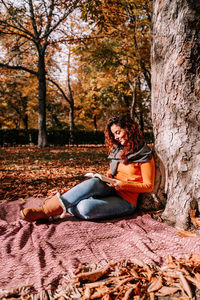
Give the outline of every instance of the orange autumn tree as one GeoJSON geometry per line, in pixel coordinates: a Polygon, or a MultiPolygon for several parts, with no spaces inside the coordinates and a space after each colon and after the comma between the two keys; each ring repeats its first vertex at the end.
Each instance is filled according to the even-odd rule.
{"type": "MultiPolygon", "coordinates": [[[[11,70],[5,70],[4,72],[0,72],[0,127],[5,128],[28,129],[37,128],[37,113],[38,109],[37,104],[37,80],[35,76],[31,74],[28,74],[22,71],[17,71],[17,78],[11,70]]],[[[48,84],[47,89],[47,101],[46,105],[47,109],[47,116],[46,123],[48,129],[57,129],[68,128],[68,125],[66,121],[66,113],[64,109],[63,111],[62,99],[55,88],[55,87],[48,84]]]]}
{"type": "Polygon", "coordinates": [[[48,1],[42,0],[35,1],[31,0],[26,1],[26,3],[20,2],[11,2],[7,0],[0,0],[0,31],[4,41],[0,40],[3,51],[3,55],[1,55],[0,67],[14,70],[27,72],[36,76],[38,83],[38,146],[43,147],[47,145],[46,122],[46,78],[49,65],[48,64],[49,59],[57,49],[60,42],[66,41],[72,37],[67,35],[67,21],[70,14],[81,4],[81,0],[52,0],[48,1]],[[65,33],[63,38],[63,32],[65,33]]]}
{"type": "Polygon", "coordinates": [[[0,123],[1,127],[6,128],[21,128],[28,129],[30,124],[33,129],[35,124],[34,120],[36,117],[36,106],[35,101],[37,96],[36,91],[35,79],[32,74],[24,76],[23,72],[19,72],[17,77],[15,77],[12,71],[7,71],[2,74],[0,71],[0,123]]]}
{"type": "Polygon", "coordinates": [[[80,56],[80,70],[79,81],[81,85],[81,100],[83,107],[85,102],[85,115],[89,115],[94,118],[101,118],[108,115],[110,110],[114,112],[125,111],[130,111],[132,115],[137,114],[143,125],[144,119],[149,121],[145,124],[146,128],[150,126],[150,92],[151,87],[150,64],[150,38],[151,16],[151,1],[127,1],[88,1],[85,5],[82,11],[82,16],[90,25],[91,30],[90,39],[82,41],[77,52],[80,56]],[[93,112],[88,110],[88,103],[93,107],[93,112]]]}

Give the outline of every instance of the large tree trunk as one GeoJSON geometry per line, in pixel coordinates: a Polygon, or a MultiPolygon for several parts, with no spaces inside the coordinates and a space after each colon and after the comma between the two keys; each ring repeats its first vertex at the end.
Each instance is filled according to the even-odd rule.
{"type": "Polygon", "coordinates": [[[152,54],[152,117],[154,129],[155,143],[155,151],[162,161],[165,171],[165,191],[167,194],[167,201],[165,209],[162,215],[163,219],[178,227],[185,228],[188,226],[190,206],[200,201],[200,180],[199,170],[200,162],[199,151],[200,147],[199,140],[200,104],[199,106],[200,94],[200,80],[199,76],[200,66],[200,0],[154,0],[153,9],[153,31],[152,54]]]}
{"type": "Polygon", "coordinates": [[[38,88],[39,92],[38,99],[39,103],[38,116],[38,145],[39,147],[43,147],[47,146],[47,142],[46,123],[46,80],[45,67],[44,56],[40,55],[39,59],[38,68],[38,88]]]}

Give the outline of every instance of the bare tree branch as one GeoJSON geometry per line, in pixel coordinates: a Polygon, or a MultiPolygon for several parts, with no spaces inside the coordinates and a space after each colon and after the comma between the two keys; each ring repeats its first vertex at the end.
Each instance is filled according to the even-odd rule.
{"type": "Polygon", "coordinates": [[[45,32],[44,36],[42,37],[44,38],[48,38],[51,33],[64,21],[77,6],[77,5],[79,1],[80,0],[76,0],[74,4],[70,6],[69,10],[65,13],[64,13],[62,17],[61,16],[57,23],[53,26],[52,26],[51,30],[49,27],[49,31],[45,32]]]}
{"type": "Polygon", "coordinates": [[[17,70],[25,71],[34,75],[38,76],[38,72],[36,72],[28,68],[21,66],[13,66],[8,64],[0,63],[0,67],[4,67],[8,69],[17,70]]]}
{"type": "Polygon", "coordinates": [[[6,4],[4,0],[1,0],[2,4],[3,4],[7,11],[7,12],[10,16],[16,23],[17,25],[18,23],[19,27],[15,26],[14,26],[10,24],[6,21],[7,22],[3,21],[0,21],[1,22],[3,23],[4,22],[6,26],[9,26],[21,31],[22,31],[28,35],[29,35],[33,38],[34,38],[33,34],[22,25],[18,20],[11,12],[11,11],[7,5],[6,4]]]}
{"type": "Polygon", "coordinates": [[[32,0],[29,0],[29,4],[31,17],[32,25],[34,32],[36,38],[39,38],[39,36],[36,23],[35,18],[34,10],[32,0]]]}
{"type": "Polygon", "coordinates": [[[1,20],[0,23],[0,29],[0,33],[6,35],[17,35],[27,39],[33,42],[34,42],[34,37],[30,32],[21,30],[21,29],[16,26],[10,24],[6,22],[1,20]],[[18,30],[17,34],[14,30],[17,30],[18,30]],[[20,33],[19,31],[23,32],[25,34],[20,33]],[[1,27],[2,25],[4,28],[2,28],[1,27]],[[5,30],[4,32],[4,30],[5,27],[6,32],[5,30]],[[12,29],[13,29],[13,31],[11,30],[12,29]],[[27,36],[26,34],[27,32],[27,36]]]}
{"type": "Polygon", "coordinates": [[[54,0],[52,0],[50,6],[50,11],[48,15],[48,12],[46,12],[48,17],[47,16],[48,20],[48,24],[47,24],[44,36],[46,36],[50,29],[51,24],[52,20],[53,11],[54,7],[54,0]]]}
{"type": "Polygon", "coordinates": [[[61,93],[66,101],[70,104],[71,103],[69,99],[63,90],[60,86],[59,84],[49,77],[47,77],[47,80],[54,84],[58,89],[61,93]]]}

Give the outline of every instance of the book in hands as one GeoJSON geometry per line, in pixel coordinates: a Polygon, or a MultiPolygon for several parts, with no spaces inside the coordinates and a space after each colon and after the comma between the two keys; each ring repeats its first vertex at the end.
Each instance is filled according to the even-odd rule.
{"type": "Polygon", "coordinates": [[[86,173],[85,176],[91,178],[97,177],[98,178],[105,182],[110,184],[114,184],[121,181],[119,181],[119,180],[111,178],[107,176],[101,174],[95,173],[86,173]]]}

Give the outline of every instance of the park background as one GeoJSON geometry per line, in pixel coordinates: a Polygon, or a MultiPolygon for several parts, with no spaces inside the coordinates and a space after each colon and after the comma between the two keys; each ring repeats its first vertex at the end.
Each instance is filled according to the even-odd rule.
{"type": "Polygon", "coordinates": [[[54,193],[56,189],[62,192],[81,181],[88,168],[97,172],[103,172],[107,169],[106,152],[104,148],[104,131],[106,120],[113,115],[127,113],[136,118],[140,124],[147,142],[153,144],[153,134],[150,102],[151,92],[150,53],[152,6],[152,1],[27,1],[2,1],[0,26],[1,32],[0,45],[1,49],[0,74],[0,140],[3,170],[2,175],[1,195],[2,199],[12,200],[32,196],[47,196],[54,193]],[[71,148],[71,146],[85,145],[85,148],[71,148]],[[60,144],[61,148],[52,148],[60,144]]]}
{"type": "MultiPolygon", "coordinates": [[[[56,2],[46,10],[43,2],[32,2],[33,8],[26,0],[6,7],[3,3],[1,12],[4,16],[1,23],[1,87],[0,91],[1,107],[0,124],[1,128],[24,129],[39,129],[39,146],[46,146],[48,142],[54,143],[51,137],[53,131],[57,130],[57,137],[54,135],[55,143],[68,143],[68,133],[59,137],[59,131],[68,130],[72,135],[73,131],[84,130],[96,132],[104,130],[105,122],[109,116],[127,112],[138,118],[142,128],[145,132],[152,133],[152,126],[150,108],[151,77],[150,72],[150,50],[152,1],[110,1],[106,2],[98,1],[74,1],[56,2]],[[46,129],[48,133],[48,139],[46,135],[46,129]]],[[[22,131],[18,133],[14,131],[2,132],[1,143],[13,143],[12,134],[18,143],[37,143],[37,133],[30,131],[24,140],[18,136],[25,135],[22,131]]],[[[91,143],[91,139],[96,143],[102,143],[103,139],[97,134],[92,139],[88,133],[82,138],[80,133],[76,141],[85,139],[85,143],[91,143]]]]}

